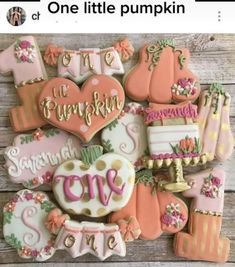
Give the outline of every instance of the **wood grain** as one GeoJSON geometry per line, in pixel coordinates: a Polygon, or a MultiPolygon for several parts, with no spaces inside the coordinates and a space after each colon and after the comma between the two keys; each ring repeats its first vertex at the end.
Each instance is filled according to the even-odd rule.
{"type": "MultiPolygon", "coordinates": [[[[84,47],[109,47],[116,41],[126,36],[133,42],[136,51],[145,43],[153,43],[160,39],[174,39],[177,47],[187,47],[191,51],[190,68],[199,77],[204,89],[208,88],[209,84],[215,82],[223,83],[225,88],[232,96],[231,111],[231,120],[233,133],[235,134],[235,34],[82,34],[56,35],[50,34],[48,35],[37,35],[38,44],[43,53],[48,43],[54,43],[60,46],[71,49],[76,49],[84,47]]],[[[139,240],[127,245],[127,256],[124,258],[114,256],[110,258],[104,263],[99,263],[95,257],[88,255],[73,259],[64,251],[58,251],[49,261],[49,263],[37,264],[33,264],[32,260],[26,261],[17,256],[16,251],[6,244],[3,238],[2,227],[0,227],[0,264],[6,264],[11,267],[21,264],[25,267],[30,267],[34,265],[40,266],[57,267],[66,266],[74,267],[78,261],[81,267],[88,267],[92,266],[96,267],[107,266],[135,267],[139,266],[148,267],[166,266],[173,267],[194,267],[198,266],[203,267],[213,265],[209,263],[190,262],[184,259],[175,257],[172,248],[172,236],[167,235],[163,235],[158,239],[154,241],[145,241],[139,240]]],[[[19,102],[14,87],[12,76],[4,76],[0,75],[0,222],[2,222],[2,208],[15,192],[23,188],[21,185],[12,184],[9,180],[4,167],[3,149],[7,146],[11,145],[15,135],[11,128],[8,113],[10,108],[16,106],[19,102]]],[[[215,265],[230,267],[235,265],[235,210],[234,206],[235,200],[235,181],[234,177],[235,167],[235,153],[229,160],[223,163],[213,162],[203,167],[222,166],[225,170],[227,174],[224,215],[222,233],[231,239],[231,250],[229,263],[215,265]]],[[[0,34],[0,51],[8,47],[17,37],[17,35],[0,34]]],[[[137,51],[132,59],[125,64],[126,71],[135,64],[139,60],[137,51]]],[[[49,77],[56,77],[56,69],[51,67],[46,66],[47,72],[49,77]]],[[[47,191],[53,200],[53,197],[49,187],[43,186],[38,189],[47,191]]],[[[185,173],[196,172],[199,168],[185,169],[185,173]]],[[[73,219],[81,220],[85,218],[77,216],[73,219]]],[[[116,77],[120,80],[122,77],[116,77]]]]}

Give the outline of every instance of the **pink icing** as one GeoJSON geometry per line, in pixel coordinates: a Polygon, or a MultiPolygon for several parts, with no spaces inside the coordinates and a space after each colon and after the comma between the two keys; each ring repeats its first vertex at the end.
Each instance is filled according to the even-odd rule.
{"type": "Polygon", "coordinates": [[[59,249],[66,249],[70,254],[74,258],[82,255],[87,253],[91,253],[102,259],[102,260],[114,254],[122,255],[124,254],[123,241],[120,233],[118,229],[117,225],[113,225],[113,227],[107,226],[103,226],[103,224],[97,223],[91,226],[84,224],[77,224],[77,226],[69,227],[69,221],[67,221],[62,229],[60,234],[56,240],[55,247],[59,249]],[[68,249],[65,245],[65,241],[68,236],[72,236],[75,240],[74,244],[68,249]],[[92,246],[92,242],[87,243],[87,239],[93,235],[94,237],[94,243],[92,246]],[[109,248],[108,244],[110,237],[115,239],[112,243],[112,249],[109,248]]]}
{"type": "Polygon", "coordinates": [[[30,142],[26,143],[22,143],[22,138],[30,135],[18,135],[14,140],[13,146],[6,148],[5,153],[6,164],[4,165],[7,167],[9,176],[12,182],[17,183],[22,183],[31,180],[36,177],[44,177],[46,173],[53,173],[57,166],[63,162],[70,159],[79,158],[81,145],[78,138],[63,131],[56,129],[60,132],[54,136],[46,137],[45,134],[38,140],[34,140],[30,142]]]}
{"type": "Polygon", "coordinates": [[[157,120],[167,119],[172,118],[189,118],[196,119],[197,117],[197,106],[193,105],[190,103],[188,103],[188,105],[181,107],[174,107],[174,106],[171,108],[164,108],[157,110],[152,109],[154,108],[146,108],[144,112],[145,114],[145,123],[149,124],[157,120]]]}
{"type": "Polygon", "coordinates": [[[214,212],[218,212],[223,213],[224,195],[225,173],[222,169],[216,168],[212,170],[203,171],[192,175],[186,176],[186,179],[188,183],[192,186],[192,188],[188,190],[183,192],[183,196],[193,198],[193,200],[191,206],[192,210],[197,209],[201,210],[214,212]],[[201,193],[202,188],[204,183],[204,179],[208,177],[211,174],[215,177],[219,178],[222,185],[220,188],[220,197],[212,198],[208,197],[205,195],[201,193]]]}
{"type": "Polygon", "coordinates": [[[37,47],[36,41],[35,41],[34,37],[30,36],[23,36],[25,37],[21,37],[17,40],[30,42],[35,48],[36,53],[32,63],[26,62],[18,63],[15,54],[15,43],[5,50],[0,54],[0,73],[5,74],[12,72],[14,77],[15,84],[17,85],[25,81],[32,80],[36,78],[42,78],[47,79],[45,68],[42,62],[43,62],[41,56],[40,52],[37,47]]]}
{"type": "Polygon", "coordinates": [[[89,174],[82,176],[82,177],[74,175],[71,176],[61,175],[54,177],[55,182],[57,182],[61,179],[64,179],[63,187],[65,196],[71,201],[79,201],[83,198],[84,194],[84,186],[82,182],[83,178],[87,180],[88,187],[88,191],[90,199],[94,199],[95,197],[94,186],[94,182],[96,179],[100,200],[103,205],[106,206],[109,204],[110,199],[113,192],[119,195],[122,195],[124,190],[125,184],[123,184],[121,188],[117,187],[114,183],[118,173],[115,169],[111,169],[107,171],[106,176],[109,187],[111,189],[108,197],[106,197],[104,190],[104,184],[103,186],[102,176],[98,175],[93,176],[89,174]],[[76,181],[74,180],[80,181],[82,188],[82,193],[78,196],[74,195],[71,191],[70,189],[71,181],[76,181]]]}
{"type": "Polygon", "coordinates": [[[37,244],[40,240],[42,236],[42,234],[41,232],[36,225],[30,222],[29,219],[32,218],[37,215],[38,211],[36,207],[34,206],[29,206],[24,209],[21,216],[22,220],[22,221],[25,225],[26,226],[35,231],[37,235],[37,239],[33,242],[32,241],[34,237],[35,236],[31,233],[24,233],[23,237],[23,241],[24,241],[26,245],[31,246],[33,246],[37,244]]]}
{"type": "Polygon", "coordinates": [[[123,142],[124,143],[121,143],[119,147],[120,151],[121,151],[126,154],[130,154],[129,155],[133,153],[137,150],[139,146],[140,138],[139,132],[141,127],[138,123],[134,122],[131,122],[126,125],[123,123],[122,123],[125,128],[127,134],[130,138],[133,144],[133,147],[131,151],[128,151],[126,150],[127,144],[123,142]]]}
{"type": "Polygon", "coordinates": [[[113,169],[109,169],[111,170],[108,170],[107,175],[107,180],[108,184],[112,191],[119,195],[122,195],[124,190],[125,184],[125,183],[123,184],[121,188],[119,188],[115,185],[114,181],[115,183],[115,179],[117,176],[117,172],[118,174],[117,170],[113,169]]]}
{"type": "Polygon", "coordinates": [[[116,50],[112,47],[104,49],[95,48],[91,49],[81,49],[77,51],[64,50],[63,54],[59,61],[58,68],[58,72],[61,77],[67,72],[69,77],[77,82],[84,80],[84,77],[88,75],[89,76],[93,74],[102,74],[111,75],[114,73],[124,73],[122,63],[116,50]],[[61,59],[65,53],[71,54],[71,60],[68,66],[64,66],[61,59]],[[110,58],[108,58],[108,61],[106,60],[107,52],[110,53],[110,58]]]}
{"type": "Polygon", "coordinates": [[[59,175],[54,178],[57,183],[61,178],[64,179],[63,187],[64,191],[65,194],[67,198],[71,201],[78,201],[82,199],[84,195],[84,186],[82,182],[82,177],[74,175],[68,176],[63,175],[59,175]],[[72,181],[79,181],[81,184],[82,188],[82,192],[79,197],[75,195],[71,192],[70,187],[72,181]]]}
{"type": "MultiPolygon", "coordinates": [[[[77,66],[78,61],[80,56],[75,54],[71,54],[71,58],[70,62],[68,66],[65,66],[61,63],[58,67],[58,69],[59,75],[63,75],[67,72],[71,75],[75,77],[77,77],[79,74],[79,70],[77,66]]],[[[63,58],[63,55],[62,56],[63,58]]]]}

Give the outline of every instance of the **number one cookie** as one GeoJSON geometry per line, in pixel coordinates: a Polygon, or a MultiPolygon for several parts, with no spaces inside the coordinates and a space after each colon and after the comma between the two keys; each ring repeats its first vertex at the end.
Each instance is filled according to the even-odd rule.
{"type": "Polygon", "coordinates": [[[230,242],[228,238],[220,236],[224,198],[224,193],[225,173],[222,169],[217,168],[204,171],[199,173],[186,177],[191,188],[183,193],[184,196],[193,198],[191,206],[191,209],[189,225],[189,233],[179,232],[175,237],[174,248],[176,256],[184,257],[193,260],[200,260],[216,262],[226,262],[228,259],[230,247],[230,242]]]}
{"type": "Polygon", "coordinates": [[[37,128],[42,126],[46,124],[39,114],[36,100],[39,94],[47,79],[46,73],[38,46],[37,47],[36,40],[31,36],[24,36],[26,37],[21,37],[15,41],[15,43],[5,50],[0,54],[0,73],[3,74],[13,73],[15,85],[18,94],[22,105],[11,109],[10,112],[10,117],[13,129],[17,132],[22,132],[28,130],[37,128]]]}

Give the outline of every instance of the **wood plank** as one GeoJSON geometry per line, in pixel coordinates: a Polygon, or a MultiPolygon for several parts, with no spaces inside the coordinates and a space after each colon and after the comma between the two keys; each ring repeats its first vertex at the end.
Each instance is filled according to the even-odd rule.
{"type": "MultiPolygon", "coordinates": [[[[178,34],[174,34],[168,33],[164,34],[158,33],[160,34],[131,34],[121,33],[119,34],[33,34],[37,39],[40,48],[44,50],[48,43],[53,43],[59,46],[65,47],[71,49],[76,49],[84,47],[105,47],[110,46],[118,40],[127,37],[130,39],[136,49],[138,49],[146,42],[150,43],[154,43],[158,40],[165,39],[173,39],[177,47],[181,47],[186,46],[192,51],[225,51],[234,49],[235,45],[235,41],[234,34],[178,34]]],[[[17,34],[1,34],[0,50],[4,50],[17,39],[21,35],[17,34]]]]}
{"type": "MultiPolygon", "coordinates": [[[[125,257],[112,256],[105,261],[108,262],[136,262],[144,261],[142,262],[167,261],[173,261],[177,262],[187,261],[186,259],[175,257],[172,248],[173,237],[166,236],[153,241],[146,241],[138,240],[127,245],[127,253],[125,257]]],[[[16,250],[7,245],[4,240],[0,240],[0,263],[23,263],[32,262],[32,260],[24,260],[18,256],[16,250]]],[[[59,263],[68,262],[72,262],[74,263],[79,262],[84,263],[91,262],[95,262],[98,260],[94,256],[86,254],[86,255],[73,259],[71,257],[67,252],[62,250],[63,251],[57,251],[53,257],[47,261],[50,262],[61,262],[59,263]]],[[[231,240],[231,246],[229,262],[235,262],[235,240],[231,240]]]]}
{"type": "MultiPolygon", "coordinates": [[[[106,262],[98,262],[96,263],[79,263],[79,267],[103,267],[101,266],[108,267],[160,267],[158,266],[166,267],[202,267],[215,266],[215,264],[211,263],[201,262],[114,262],[110,263],[106,262]]],[[[27,263],[22,265],[25,267],[35,267],[33,266],[42,267],[77,267],[76,263],[27,263]]],[[[234,263],[227,263],[223,264],[217,264],[216,263],[216,267],[234,267],[234,263]]],[[[23,264],[8,264],[7,267],[15,267],[20,266],[23,264]]]]}

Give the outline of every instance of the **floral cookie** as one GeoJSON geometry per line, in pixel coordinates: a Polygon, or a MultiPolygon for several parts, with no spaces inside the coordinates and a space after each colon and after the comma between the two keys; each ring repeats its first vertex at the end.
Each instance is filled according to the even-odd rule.
{"type": "Polygon", "coordinates": [[[113,78],[103,75],[94,75],[84,83],[81,91],[74,82],[64,78],[55,78],[49,81],[45,86],[39,97],[38,103],[40,112],[43,118],[53,125],[57,127],[72,133],[80,137],[85,142],[89,142],[95,134],[97,132],[117,118],[121,112],[125,101],[125,95],[121,84],[113,78]]]}
{"type": "Polygon", "coordinates": [[[3,74],[13,73],[16,90],[20,100],[22,104],[21,106],[15,107],[10,110],[10,117],[13,129],[17,132],[22,132],[28,130],[37,128],[42,126],[46,124],[39,114],[37,103],[37,99],[42,89],[45,84],[47,79],[47,75],[45,69],[38,46],[34,37],[30,36],[19,37],[9,48],[0,53],[0,73],[3,74]]]}
{"type": "MultiPolygon", "coordinates": [[[[157,188],[157,180],[162,179],[162,176],[152,177],[152,171],[148,170],[144,170],[137,173],[137,179],[135,187],[131,197],[126,206],[119,211],[113,212],[109,217],[109,222],[121,224],[120,223],[124,219],[130,217],[136,218],[141,231],[140,236],[141,239],[149,240],[153,240],[159,237],[163,232],[172,233],[176,233],[183,229],[183,228],[187,222],[188,216],[188,212],[187,207],[183,201],[175,196],[170,192],[164,192],[157,188]]],[[[138,228],[136,225],[134,229],[138,228]]]]}
{"type": "Polygon", "coordinates": [[[215,158],[221,161],[225,161],[230,157],[233,151],[234,144],[234,140],[233,135],[231,129],[229,115],[230,111],[231,97],[224,89],[222,85],[218,84],[212,84],[209,90],[203,91],[199,102],[199,120],[200,134],[202,142],[202,148],[203,152],[208,154],[208,159],[212,160],[215,158]]]}
{"type": "Polygon", "coordinates": [[[7,169],[10,180],[15,183],[21,183],[26,187],[30,189],[45,183],[50,183],[55,169],[64,161],[71,159],[79,158],[81,146],[80,140],[74,136],[56,128],[44,131],[38,130],[32,134],[22,134],[15,137],[13,145],[5,149],[4,155],[6,162],[5,166],[7,169]]]}
{"type": "Polygon", "coordinates": [[[50,65],[54,66],[58,65],[58,76],[70,79],[77,83],[81,83],[91,76],[95,74],[103,74],[107,75],[120,74],[124,74],[124,69],[121,60],[117,51],[114,47],[104,48],[106,49],[94,48],[82,48],[78,50],[69,50],[62,48],[56,46],[50,43],[47,48],[44,57],[45,62],[50,65]]]}
{"type": "Polygon", "coordinates": [[[55,172],[53,179],[53,191],[55,196],[61,207],[69,213],[74,214],[83,214],[92,217],[99,217],[104,216],[111,212],[111,211],[120,209],[126,205],[133,191],[135,179],[135,171],[133,166],[127,159],[120,155],[113,153],[109,153],[102,155],[102,147],[98,146],[90,146],[92,147],[81,149],[81,156],[82,160],[71,160],[66,162],[59,166],[55,172]]]}
{"type": "Polygon", "coordinates": [[[146,153],[147,149],[147,138],[146,127],[142,113],[143,111],[143,107],[137,103],[129,103],[123,110],[123,114],[115,121],[103,129],[101,136],[101,141],[105,151],[110,152],[114,152],[124,156],[130,160],[137,168],[141,168],[141,157],[146,153]]]}
{"type": "Polygon", "coordinates": [[[172,41],[168,40],[158,41],[156,45],[151,44],[149,45],[144,45],[140,50],[139,55],[139,62],[124,78],[125,89],[128,96],[135,101],[142,101],[147,100],[154,103],[171,103],[172,101],[179,102],[196,100],[200,93],[200,86],[197,78],[188,68],[189,59],[190,55],[188,49],[176,49],[172,41]]]}
{"type": "Polygon", "coordinates": [[[104,260],[112,255],[117,255],[123,257],[126,255],[126,248],[125,243],[122,238],[119,229],[118,225],[114,224],[107,224],[91,222],[83,222],[79,223],[75,221],[70,220],[66,220],[63,225],[56,239],[55,244],[56,249],[60,249],[68,251],[70,255],[74,258],[81,256],[87,253],[89,253],[97,257],[101,260],[104,260]]]}
{"type": "Polygon", "coordinates": [[[216,262],[226,262],[228,259],[230,247],[230,242],[228,238],[222,237],[220,235],[222,220],[222,216],[224,200],[224,193],[225,173],[222,169],[214,168],[191,175],[187,176],[186,179],[191,187],[192,188],[182,193],[186,197],[193,198],[190,212],[189,233],[179,232],[175,237],[174,246],[175,254],[178,256],[187,258],[193,260],[200,260],[216,262]]]}
{"type": "Polygon", "coordinates": [[[46,220],[47,215],[51,210],[55,208],[54,204],[50,202],[46,194],[42,192],[33,192],[29,190],[21,190],[14,195],[11,201],[6,204],[3,209],[3,234],[7,243],[16,249],[20,257],[28,259],[32,258],[37,261],[44,261],[52,257],[55,251],[54,244],[54,238],[52,234],[51,235],[42,222],[46,220]]]}

